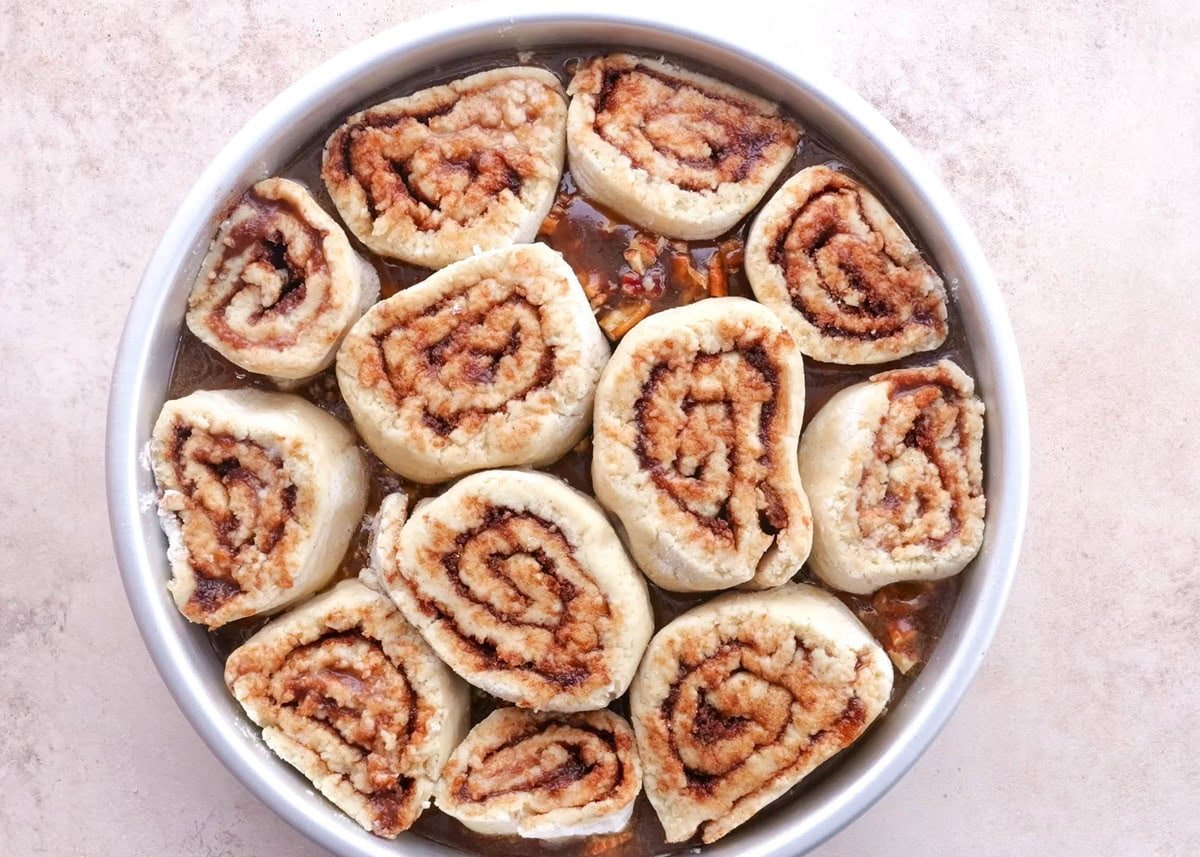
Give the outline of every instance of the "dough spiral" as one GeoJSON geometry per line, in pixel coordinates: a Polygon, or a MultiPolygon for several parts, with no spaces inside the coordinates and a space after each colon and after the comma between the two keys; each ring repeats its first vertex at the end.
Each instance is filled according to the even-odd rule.
{"type": "Polygon", "coordinates": [[[626,691],[654,626],[646,585],[625,554],[619,540],[596,503],[555,478],[530,471],[489,471],[465,477],[437,498],[418,506],[399,533],[389,519],[400,508],[382,507],[372,563],[394,601],[447,664],[473,685],[527,709],[575,712],[602,707],[626,691]]]}
{"type": "Polygon", "coordinates": [[[641,771],[632,730],[623,718],[607,710],[565,714],[540,714],[513,708],[501,708],[474,727],[447,763],[434,797],[438,808],[474,831],[492,835],[518,835],[529,838],[550,839],[618,832],[628,826],[641,785],[641,771]]]}
{"type": "Polygon", "coordinates": [[[852,177],[819,165],[798,172],[766,203],[751,227],[745,254],[745,271],[756,297],[780,315],[805,355],[821,361],[848,364],[875,364],[938,348],[948,335],[946,297],[942,281],[880,202],[852,177]]]}
{"type": "Polygon", "coordinates": [[[467,730],[469,709],[468,689],[433,653],[387,598],[356,581],[348,580],[268,624],[228,657],[225,681],[248,715],[263,728],[263,739],[274,752],[305,775],[323,795],[369,831],[391,839],[410,827],[428,803],[443,764],[467,730]]]}
{"type": "Polygon", "coordinates": [[[268,178],[253,185],[221,225],[188,298],[187,326],[199,339],[245,370],[292,382],[315,375],[333,362],[338,346],[347,330],[378,297],[379,281],[377,271],[354,252],[343,231],[300,184],[283,178],[268,178]]]}
{"type": "Polygon", "coordinates": [[[332,577],[361,518],[366,502],[366,470],[352,433],[334,417],[296,396],[252,390],[200,391],[166,403],[154,427],[150,450],[154,474],[160,494],[159,517],[169,541],[168,555],[174,577],[168,586],[181,612],[190,620],[213,627],[288,605],[320,589],[332,577]]]}
{"type": "Polygon", "coordinates": [[[800,470],[813,505],[814,540],[810,566],[827,584],[848,592],[866,594],[896,581],[940,579],[959,573],[978,552],[983,540],[986,502],[983,487],[982,446],[984,405],[974,392],[974,381],[955,364],[945,359],[934,365],[887,371],[839,392],[813,417],[802,438],[799,450],[800,470]]]}
{"type": "Polygon", "coordinates": [[[797,124],[781,116],[779,106],[723,82],[661,61],[623,53],[586,60],[567,88],[572,97],[568,115],[567,140],[572,177],[587,196],[616,210],[642,227],[667,237],[689,240],[712,239],[729,230],[756,205],[793,157],[801,133],[797,124]]]}
{"type": "Polygon", "coordinates": [[[827,593],[805,585],[788,584],[766,592],[722,595],[678,617],[654,636],[631,689],[631,714],[643,766],[646,791],[670,842],[686,841],[698,831],[704,844],[720,839],[842,749],[851,744],[881,712],[891,693],[893,671],[885,653],[844,605],[827,593]]]}
{"type": "Polygon", "coordinates": [[[352,116],[328,139],[321,174],[342,218],[359,239],[375,252],[416,265],[437,269],[481,251],[533,240],[554,199],[564,163],[566,105],[558,79],[548,71],[527,66],[489,70],[382,103],[352,116]]]}
{"type": "Polygon", "coordinates": [[[597,378],[608,355],[608,346],[573,271],[558,253],[541,243],[492,251],[452,265],[373,307],[348,334],[337,359],[338,383],[361,436],[384,463],[402,475],[420,482],[438,482],[473,470],[512,465],[544,466],[565,454],[586,433],[597,378]]]}
{"type": "Polygon", "coordinates": [[[783,583],[799,570],[808,555],[812,537],[809,508],[796,465],[796,449],[804,408],[803,358],[777,318],[767,309],[742,298],[715,298],[652,315],[624,337],[602,376],[596,397],[592,473],[597,498],[622,520],[635,561],[657,585],[676,591],[705,591],[745,584],[759,589],[783,583]]]}

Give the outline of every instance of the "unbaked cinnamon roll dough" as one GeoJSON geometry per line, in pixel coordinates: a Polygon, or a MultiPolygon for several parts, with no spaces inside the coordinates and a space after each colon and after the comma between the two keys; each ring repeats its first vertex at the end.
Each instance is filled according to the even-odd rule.
{"type": "Polygon", "coordinates": [[[564,163],[566,104],[559,81],[550,71],[529,67],[510,67],[486,71],[374,106],[352,116],[331,135],[324,152],[322,176],[344,222],[363,243],[375,252],[419,266],[439,268],[478,252],[532,240],[553,203],[564,163]]]}
{"type": "Polygon", "coordinates": [[[597,503],[553,477],[530,471],[488,471],[463,478],[440,496],[418,505],[401,529],[391,517],[401,507],[385,504],[379,515],[372,563],[391,597],[444,661],[467,681],[493,695],[531,709],[568,712],[600,708],[625,692],[654,626],[647,588],[597,503]]]}
{"type": "Polygon", "coordinates": [[[575,274],[559,253],[540,243],[492,251],[451,265],[375,306],[352,328],[337,357],[337,379],[361,436],[382,461],[401,475],[420,482],[436,482],[482,468],[516,465],[544,466],[558,459],[583,437],[589,422],[595,386],[609,349],[575,274]]]}
{"type": "Polygon", "coordinates": [[[187,326],[200,340],[243,369],[287,382],[307,378],[330,366],[345,332],[378,297],[379,281],[376,270],[353,250],[342,229],[314,200],[303,186],[289,179],[269,178],[256,183],[221,224],[188,298],[187,326]]]}
{"type": "Polygon", "coordinates": [[[592,471],[595,495],[623,524],[633,556],[644,573],[659,586],[674,591],[706,591],[744,585],[759,589],[781,584],[795,574],[808,556],[812,537],[810,512],[795,460],[804,408],[803,358],[776,316],[764,307],[742,298],[715,298],[651,315],[624,337],[604,371],[596,395],[592,471]]]}
{"type": "Polygon", "coordinates": [[[173,576],[168,588],[186,618],[215,628],[240,618],[281,608],[317,591],[331,579],[363,514],[367,490],[365,465],[352,432],[335,418],[300,397],[247,389],[227,391],[199,391],[165,404],[155,424],[150,450],[154,476],[159,490],[159,517],[169,542],[167,553],[173,576]]]}
{"type": "Polygon", "coordinates": [[[807,585],[787,584],[770,591],[722,595],[674,619],[653,637],[631,689],[631,717],[643,766],[645,789],[670,842],[683,842],[698,833],[706,845],[720,839],[784,793],[822,763],[854,742],[882,711],[890,695],[894,674],[886,654],[848,609],[832,595],[807,585]]]}
{"type": "Polygon", "coordinates": [[[434,795],[438,808],[476,832],[493,835],[517,835],[528,838],[553,839],[619,832],[628,826],[641,785],[641,772],[633,731],[623,718],[607,710],[566,714],[538,713],[512,708],[500,708],[474,727],[449,760],[434,795]]]}
{"type": "Polygon", "coordinates": [[[627,332],[612,356],[576,274],[557,251],[532,242],[558,191],[566,149],[579,190],[658,236],[702,241],[727,233],[759,203],[794,156],[802,131],[772,102],[664,61],[616,53],[584,61],[570,84],[570,108],[553,73],[529,67],[486,70],[352,115],[326,142],[321,175],[348,229],[373,252],[440,271],[373,307],[379,277],[300,184],[271,178],[253,186],[221,225],[189,299],[188,326],[206,343],[243,368],[292,383],[337,362],[337,382],[363,441],[397,475],[429,484],[464,478],[412,509],[404,490],[385,497],[374,520],[368,569],[293,608],[331,581],[363,516],[368,482],[354,434],[330,415],[297,397],[248,390],[198,393],[165,404],[150,445],[177,604],[186,618],[212,626],[292,606],[229,656],[225,679],[272,749],[367,830],[390,839],[410,827],[431,800],[476,833],[552,839],[625,831],[643,782],[669,842],[720,840],[857,738],[884,709],[892,689],[892,663],[851,612],[828,592],[787,582],[806,563],[829,586],[864,594],[893,581],[934,579],[959,572],[978,551],[983,535],[982,412],[970,378],[951,362],[883,373],[835,395],[800,437],[805,395],[803,353],[822,361],[868,365],[939,347],[947,336],[945,288],[884,206],[851,176],[822,166],[801,170],[765,204],[750,229],[744,267],[759,302],[719,297],[650,315],[627,332]],[[592,473],[595,495],[620,524],[625,544],[598,503],[547,474],[496,467],[551,465],[584,438],[594,418],[592,473]],[[759,590],[718,596],[674,619],[657,633],[644,575],[668,591],[759,590]],[[518,707],[496,710],[469,732],[468,684],[518,707]],[[604,707],[629,690],[632,725],[604,707]]]}
{"type": "Polygon", "coordinates": [[[838,392],[810,421],[799,446],[799,467],[813,508],[814,538],[810,568],[829,585],[848,592],[869,593],[896,581],[941,579],[961,572],[982,546],[986,500],[983,492],[982,447],[984,405],[974,392],[974,382],[954,363],[944,360],[932,366],[908,368],[883,373],[838,392]]]}
{"type": "Polygon", "coordinates": [[[752,224],[745,251],[745,271],[757,299],[778,313],[805,355],[821,361],[848,364],[875,364],[940,347],[948,334],[944,284],[879,200],[849,175],[821,166],[806,168],[790,178],[764,206],[752,224]]]}
{"type": "Polygon", "coordinates": [[[718,80],[657,60],[620,53],[584,61],[568,88],[571,99],[566,130],[571,174],[586,196],[612,208],[640,226],[666,237],[690,240],[711,239],[727,231],[752,210],[793,157],[801,132],[796,124],[780,115],[779,106],[718,80]]]}
{"type": "Polygon", "coordinates": [[[468,687],[436,657],[414,629],[408,625],[387,597],[349,579],[269,623],[229,656],[225,670],[225,682],[254,722],[263,728],[263,740],[272,750],[307,777],[324,796],[369,831],[391,839],[410,827],[427,805],[444,763],[466,733],[470,722],[468,687]]]}

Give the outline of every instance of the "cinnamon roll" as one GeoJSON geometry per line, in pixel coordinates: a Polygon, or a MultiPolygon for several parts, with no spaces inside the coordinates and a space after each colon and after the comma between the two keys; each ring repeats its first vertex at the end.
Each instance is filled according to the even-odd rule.
{"type": "Polygon", "coordinates": [[[940,579],[958,574],[982,547],[986,501],[983,490],[982,447],[984,404],[974,393],[974,381],[954,363],[944,359],[935,365],[887,371],[839,392],[811,419],[799,446],[800,471],[813,504],[814,538],[810,567],[826,583],[845,592],[867,594],[896,581],[940,579]]]}
{"type": "Polygon", "coordinates": [[[946,297],[942,281],[876,197],[851,177],[821,165],[798,172],[766,203],[751,227],[745,253],[745,272],[756,297],[780,315],[805,355],[821,361],[846,364],[877,364],[939,347],[948,335],[946,297]]]}
{"type": "Polygon", "coordinates": [[[361,436],[385,464],[407,478],[426,483],[439,482],[476,469],[512,465],[544,466],[565,454],[586,433],[596,383],[609,349],[576,276],[561,255],[540,243],[495,250],[457,263],[378,304],[357,323],[344,342],[337,360],[338,383],[361,436]]]}
{"type": "Polygon", "coordinates": [[[528,838],[551,839],[619,832],[628,826],[641,785],[641,772],[633,732],[625,719],[607,710],[565,714],[535,713],[513,708],[501,708],[474,727],[449,760],[434,793],[437,807],[475,832],[494,835],[517,835],[528,838]]]}
{"type": "Polygon", "coordinates": [[[188,298],[187,326],[202,341],[243,369],[289,382],[309,377],[329,366],[346,331],[379,296],[379,280],[375,269],[354,252],[339,225],[317,204],[303,186],[287,179],[267,178],[250,188],[220,227],[188,298]]]}
{"type": "Polygon", "coordinates": [[[776,316],[756,303],[740,298],[715,298],[652,315],[624,337],[602,375],[596,396],[592,472],[596,497],[622,520],[635,561],[658,586],[675,591],[706,591],[744,584],[757,589],[781,584],[798,571],[808,555],[812,536],[809,506],[797,471],[796,450],[804,408],[803,359],[776,316]]]}
{"type": "Polygon", "coordinates": [[[489,471],[464,478],[441,495],[418,506],[400,532],[390,521],[387,506],[380,513],[372,565],[403,613],[451,668],[476,687],[525,708],[554,711],[579,711],[602,707],[626,691],[654,626],[646,584],[629,559],[598,505],[553,477],[530,471],[489,471]]]}
{"type": "Polygon", "coordinates": [[[322,176],[345,223],[366,246],[381,254],[419,266],[439,268],[483,250],[532,241],[554,201],[564,162],[566,105],[558,78],[546,70],[528,67],[494,69],[386,102],[354,115],[333,133],[325,147],[322,176]]]}
{"type": "Polygon", "coordinates": [[[264,742],[279,756],[301,772],[329,800],[368,831],[391,839],[410,827],[427,805],[444,763],[470,725],[468,687],[442,664],[386,597],[353,580],[348,580],[269,623],[229,656],[225,670],[225,682],[253,721],[261,727],[264,742]]]}
{"type": "Polygon", "coordinates": [[[213,627],[290,604],[320,589],[333,576],[360,521],[366,501],[367,473],[352,432],[331,415],[295,396],[251,390],[197,392],[165,404],[154,427],[150,450],[154,476],[160,493],[159,518],[169,542],[168,555],[174,576],[168,586],[181,612],[187,619],[213,627]]]}
{"type": "Polygon", "coordinates": [[[890,695],[894,673],[886,655],[849,610],[833,596],[810,586],[789,584],[767,592],[725,594],[683,614],[659,631],[651,642],[631,689],[631,715],[642,763],[647,794],[663,826],[668,842],[683,842],[698,833],[705,844],[719,840],[809,774],[813,769],[854,742],[882,711],[890,695]]]}
{"type": "Polygon", "coordinates": [[[801,132],[796,124],[780,115],[779,106],[720,81],[661,61],[621,53],[585,61],[570,83],[567,140],[571,174],[585,195],[610,207],[642,227],[668,237],[687,240],[711,239],[729,230],[758,203],[794,155],[801,132]]]}

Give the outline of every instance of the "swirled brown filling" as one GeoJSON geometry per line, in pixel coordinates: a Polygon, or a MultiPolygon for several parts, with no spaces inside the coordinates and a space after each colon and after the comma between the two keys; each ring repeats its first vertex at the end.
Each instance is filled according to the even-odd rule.
{"type": "MultiPolygon", "coordinates": [[[[750,641],[731,640],[709,657],[694,663],[680,662],[677,676],[659,710],[667,728],[669,757],[679,759],[689,790],[697,795],[712,795],[731,777],[737,776],[749,758],[761,749],[778,745],[789,732],[804,738],[788,745],[786,759],[773,754],[773,769],[764,777],[741,783],[739,791],[743,794],[758,790],[800,764],[831,737],[838,748],[849,745],[863,730],[867,712],[856,694],[844,699],[837,688],[821,685],[811,672],[812,653],[796,638],[797,657],[786,672],[772,676],[763,666],[772,656],[750,641]]],[[[860,656],[855,665],[856,675],[865,665],[860,656]]]]}
{"type": "Polygon", "coordinates": [[[182,508],[172,509],[180,518],[182,539],[197,583],[188,603],[201,614],[212,613],[248,589],[270,582],[285,588],[292,585],[285,558],[273,559],[273,555],[285,555],[292,540],[287,524],[295,519],[298,488],[289,478],[278,455],[249,440],[208,433],[180,421],[174,428],[171,458],[175,485],[184,498],[182,508]]]}
{"type": "Polygon", "coordinates": [[[430,110],[400,113],[394,108],[368,110],[352,124],[340,126],[328,143],[324,176],[333,184],[354,180],[361,188],[372,220],[394,212],[408,218],[422,231],[436,231],[448,218],[464,223],[483,215],[502,191],[519,197],[526,182],[538,174],[539,162],[525,145],[504,142],[504,128],[497,128],[488,113],[488,93],[494,86],[458,93],[453,99],[430,110]]]}
{"type": "MultiPolygon", "coordinates": [[[[319,743],[309,748],[321,755],[329,767],[366,798],[374,816],[374,831],[391,837],[410,826],[419,808],[413,805],[413,779],[404,771],[405,748],[422,740],[429,727],[429,712],[421,703],[402,666],[390,660],[376,640],[352,631],[327,636],[290,652],[271,678],[270,692],[277,707],[289,709],[315,726],[331,740],[356,751],[356,760],[347,765],[319,743]]],[[[294,739],[307,744],[305,735],[292,735],[294,739]]]]}
{"type": "Polygon", "coordinates": [[[800,134],[794,125],[783,118],[756,112],[750,104],[700,89],[698,85],[658,69],[639,64],[632,67],[604,66],[595,100],[595,129],[598,135],[630,158],[633,165],[688,191],[711,190],[724,183],[745,181],[762,168],[767,150],[781,146],[794,147],[800,134]],[[664,161],[673,165],[664,175],[664,161]]]}
{"type": "MultiPolygon", "coordinates": [[[[300,334],[295,330],[263,340],[250,338],[230,325],[226,314],[242,287],[258,289],[260,307],[244,320],[250,326],[290,312],[306,301],[310,284],[320,279],[327,281],[332,276],[324,250],[325,231],[313,225],[290,199],[268,199],[252,187],[242,198],[234,212],[239,216],[248,210],[253,214],[239,221],[224,235],[221,247],[222,258],[215,268],[213,282],[220,283],[233,278],[237,284],[208,313],[208,327],[223,341],[236,348],[256,346],[281,348],[293,345],[300,334]],[[304,242],[297,242],[288,235],[304,235],[304,242]],[[232,265],[241,266],[236,270],[229,270],[232,265]]],[[[328,306],[331,290],[326,283],[321,290],[321,303],[313,312],[317,316],[328,306]]]]}
{"type": "Polygon", "coordinates": [[[623,784],[629,775],[614,734],[568,717],[561,721],[551,720],[515,735],[487,752],[459,777],[453,792],[459,802],[482,802],[516,792],[539,791],[555,792],[586,779],[596,773],[600,760],[587,759],[579,743],[569,743],[567,737],[561,736],[538,747],[528,749],[534,758],[509,751],[524,749],[522,745],[543,735],[546,727],[568,726],[570,731],[586,733],[603,744],[606,756],[602,761],[611,763],[614,770],[606,792],[592,797],[605,797],[623,784]],[[472,779],[472,774],[480,768],[488,768],[488,777],[505,784],[497,787],[489,783],[486,789],[472,779]],[[538,776],[530,776],[528,772],[533,767],[547,767],[538,776]],[[495,767],[494,759],[506,755],[513,756],[495,767]],[[557,758],[548,758],[552,752],[557,758]]]}
{"type": "Polygon", "coordinates": [[[794,306],[815,327],[828,335],[861,340],[873,340],[892,336],[913,325],[933,328],[945,336],[946,326],[940,293],[925,289],[928,272],[907,268],[900,259],[889,256],[883,237],[869,226],[858,190],[847,183],[831,184],[808,200],[790,224],[780,229],[767,257],[782,269],[794,306]],[[820,294],[811,293],[800,285],[811,282],[814,275],[820,285],[820,294]]]}
{"type": "Polygon", "coordinates": [[[460,427],[474,434],[489,418],[551,383],[555,376],[557,350],[542,339],[542,309],[511,288],[497,299],[491,295],[480,296],[488,289],[496,290],[496,283],[485,281],[464,294],[450,296],[416,314],[395,320],[390,330],[375,334],[375,356],[360,365],[360,380],[368,385],[385,378],[398,404],[411,397],[421,397],[426,407],[421,419],[436,435],[447,436],[460,427]]]}
{"type": "Polygon", "coordinates": [[[972,484],[967,465],[971,435],[963,394],[955,380],[940,366],[891,371],[885,376],[890,386],[888,411],[875,437],[874,461],[865,466],[858,494],[858,523],[865,536],[873,537],[884,550],[891,551],[903,545],[924,542],[937,551],[957,538],[972,515],[980,514],[973,504],[982,496],[982,485],[972,484]]]}
{"type": "Polygon", "coordinates": [[[634,449],[641,467],[649,473],[656,486],[672,498],[678,507],[719,538],[735,542],[741,530],[752,527],[771,536],[788,526],[787,514],[773,481],[775,472],[773,453],[777,432],[779,371],[764,346],[750,346],[741,350],[697,356],[689,367],[679,369],[660,363],[652,368],[634,407],[634,420],[638,431],[634,449]],[[746,435],[757,436],[762,451],[756,455],[746,452],[746,435]]]}
{"type": "MultiPolygon", "coordinates": [[[[573,556],[575,548],[556,524],[530,512],[491,506],[478,526],[456,534],[442,550],[439,563],[457,598],[482,608],[500,626],[543,629],[553,635],[553,647],[531,646],[519,653],[505,652],[485,638],[458,631],[461,648],[471,653],[478,669],[526,671],[563,689],[607,680],[600,635],[612,617],[606,599],[573,556]]],[[[453,608],[422,593],[419,585],[412,587],[426,615],[453,618],[453,608]]]]}

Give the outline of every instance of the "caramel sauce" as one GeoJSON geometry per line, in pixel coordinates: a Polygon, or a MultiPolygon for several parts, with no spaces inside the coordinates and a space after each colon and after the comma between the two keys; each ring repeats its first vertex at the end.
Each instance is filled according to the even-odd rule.
{"type": "MultiPolygon", "coordinates": [[[[710,241],[666,242],[637,287],[625,252],[641,230],[579,194],[568,171],[560,183],[561,216],[538,238],[562,253],[587,288],[589,273],[603,300],[597,317],[629,307],[655,312],[716,294],[754,297],[737,257],[756,211],[725,235],[710,241]],[[684,276],[683,256],[695,270],[709,273],[706,291],[684,276]],[[724,252],[735,262],[710,273],[714,256],[724,252]]],[[[666,844],[656,817],[643,793],[638,800],[630,828],[619,834],[558,842],[491,837],[473,833],[432,807],[425,811],[411,832],[448,846],[498,857],[581,854],[623,857],[685,853],[695,844],[666,844]]],[[[898,648],[901,656],[924,662],[948,623],[960,585],[959,577],[930,584],[906,583],[886,587],[871,597],[838,593],[884,646],[898,648]]],[[[975,374],[952,282],[947,287],[949,334],[941,348],[891,363],[868,366],[843,366],[805,359],[806,401],[805,423],[837,391],[880,372],[950,358],[971,375],[975,374]]],[[[182,329],[167,397],[177,398],[199,389],[274,388],[269,380],[236,367],[182,329]]],[[[333,581],[356,576],[368,563],[369,524],[385,495],[403,489],[412,503],[445,487],[418,485],[394,474],[360,444],[371,469],[367,516],[352,541],[333,581]]],[[[389,99],[486,69],[518,63],[509,53],[479,57],[443,66],[363,98],[349,113],[389,99]]],[[[805,167],[822,164],[850,173],[888,205],[888,198],[814,128],[807,125],[796,156],[763,200],[769,199],[781,183],[805,167]]],[[[277,173],[305,184],[317,201],[340,223],[319,173],[324,143],[345,116],[337,116],[277,173]]],[[[431,272],[372,254],[347,230],[352,245],[379,271],[382,300],[424,279],[431,272]]],[[[348,423],[351,418],[331,368],[292,391],[348,423]]],[[[590,495],[590,437],[545,470],[590,495]]],[[[594,47],[533,51],[524,63],[549,69],[567,83],[580,58],[599,53],[594,47]]],[[[649,585],[657,628],[715,594],[678,594],[649,585]]],[[[215,656],[222,660],[268,621],[256,617],[228,625],[210,634],[215,656]]],[[[833,757],[761,814],[785,811],[788,797],[813,785],[837,767],[840,757],[833,757]]],[[[497,700],[475,689],[470,718],[476,724],[497,706],[497,700]]],[[[920,662],[905,674],[898,670],[889,709],[900,700],[920,670],[920,662]]],[[[887,207],[936,270],[938,266],[897,207],[887,207]]],[[[826,588],[804,567],[794,580],[826,588]]],[[[611,709],[628,717],[627,695],[614,702],[611,709]]],[[[704,72],[704,64],[687,59],[683,64],[704,72]]],[[[714,77],[730,79],[716,70],[714,77]]]]}

